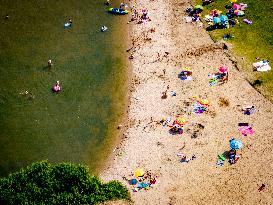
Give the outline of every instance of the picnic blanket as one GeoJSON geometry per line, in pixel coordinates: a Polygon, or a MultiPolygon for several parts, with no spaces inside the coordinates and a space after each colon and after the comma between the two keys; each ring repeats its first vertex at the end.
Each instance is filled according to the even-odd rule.
{"type": "Polygon", "coordinates": [[[272,69],[271,68],[268,61],[267,60],[263,60],[255,63],[253,63],[253,66],[257,71],[262,72],[268,71],[272,69]]]}

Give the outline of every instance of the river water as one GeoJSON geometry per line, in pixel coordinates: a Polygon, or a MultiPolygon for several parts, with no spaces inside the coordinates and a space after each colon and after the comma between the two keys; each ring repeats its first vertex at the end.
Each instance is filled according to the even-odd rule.
{"type": "MultiPolygon", "coordinates": [[[[4,176],[34,161],[47,160],[54,163],[63,162],[69,162],[87,164],[94,173],[103,165],[111,149],[115,134],[115,128],[124,113],[127,73],[126,69],[127,65],[125,56],[127,29],[127,16],[114,16],[106,12],[107,8],[102,1],[92,0],[0,0],[1,15],[0,34],[0,176],[4,176]],[[58,79],[62,88],[61,92],[57,94],[50,90],[58,79]],[[71,29],[64,29],[64,24],[71,18],[73,23],[71,29]],[[100,27],[105,24],[109,30],[104,33],[100,32],[100,27]],[[46,64],[50,58],[53,62],[53,66],[50,70],[46,64]],[[9,18],[5,19],[7,13],[9,18]]],[[[113,5],[119,5],[117,0],[113,5]]]]}

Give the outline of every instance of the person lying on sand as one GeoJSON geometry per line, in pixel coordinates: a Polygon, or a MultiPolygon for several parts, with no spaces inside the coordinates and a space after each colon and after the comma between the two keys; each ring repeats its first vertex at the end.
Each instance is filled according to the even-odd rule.
{"type": "Polygon", "coordinates": [[[265,185],[263,183],[260,188],[258,190],[260,193],[265,187],[265,185]]]}

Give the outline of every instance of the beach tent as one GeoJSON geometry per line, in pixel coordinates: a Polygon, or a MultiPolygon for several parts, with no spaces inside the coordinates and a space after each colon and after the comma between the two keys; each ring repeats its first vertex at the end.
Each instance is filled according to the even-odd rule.
{"type": "Polygon", "coordinates": [[[226,21],[228,21],[228,17],[225,15],[221,15],[220,18],[221,23],[224,24],[225,24],[226,21]]]}
{"type": "Polygon", "coordinates": [[[243,147],[243,143],[239,140],[232,138],[230,141],[230,148],[233,149],[237,150],[242,148],[243,147]]]}
{"type": "Polygon", "coordinates": [[[214,25],[215,25],[221,22],[219,17],[213,17],[213,21],[214,25]]]}
{"type": "Polygon", "coordinates": [[[143,176],[145,172],[144,171],[142,168],[138,168],[140,169],[136,169],[135,172],[135,176],[138,177],[143,176]]]}

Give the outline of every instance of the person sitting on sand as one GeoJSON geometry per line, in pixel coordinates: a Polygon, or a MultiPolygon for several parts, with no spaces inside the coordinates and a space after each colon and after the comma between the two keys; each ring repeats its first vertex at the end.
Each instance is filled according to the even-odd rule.
{"type": "Polygon", "coordinates": [[[228,82],[228,72],[223,73],[221,75],[221,79],[222,83],[224,83],[228,82]]]}
{"type": "Polygon", "coordinates": [[[185,154],[178,154],[176,155],[181,157],[181,161],[180,159],[181,162],[186,162],[187,164],[190,160],[191,159],[187,158],[185,154]]]}
{"type": "Polygon", "coordinates": [[[249,115],[255,112],[255,107],[253,106],[246,106],[242,108],[242,112],[243,110],[245,115],[249,115]]]}
{"type": "Polygon", "coordinates": [[[150,179],[150,183],[151,185],[155,184],[157,180],[156,181],[156,177],[154,177],[150,179]]]}
{"type": "Polygon", "coordinates": [[[167,89],[166,91],[161,94],[163,94],[161,98],[164,99],[166,99],[168,97],[167,94],[167,89]]]}
{"type": "Polygon", "coordinates": [[[131,53],[129,57],[130,60],[134,59],[133,53],[131,53]]]}

